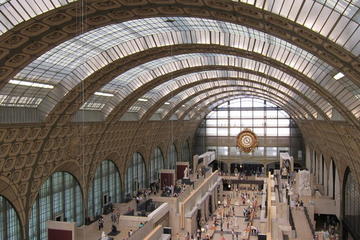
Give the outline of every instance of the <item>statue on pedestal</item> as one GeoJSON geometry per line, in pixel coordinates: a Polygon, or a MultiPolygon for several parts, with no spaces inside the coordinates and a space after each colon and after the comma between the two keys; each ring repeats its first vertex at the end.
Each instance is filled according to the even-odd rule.
{"type": "Polygon", "coordinates": [[[189,170],[187,166],[184,171],[184,175],[183,179],[189,179],[189,170]]]}
{"type": "Polygon", "coordinates": [[[297,192],[298,192],[300,196],[311,196],[310,176],[310,172],[305,170],[301,170],[303,171],[299,171],[297,175],[296,182],[297,192]]]}
{"type": "Polygon", "coordinates": [[[290,171],[290,161],[287,159],[286,158],[283,162],[283,166],[281,170],[281,175],[285,177],[287,177],[289,175],[290,171]]]}

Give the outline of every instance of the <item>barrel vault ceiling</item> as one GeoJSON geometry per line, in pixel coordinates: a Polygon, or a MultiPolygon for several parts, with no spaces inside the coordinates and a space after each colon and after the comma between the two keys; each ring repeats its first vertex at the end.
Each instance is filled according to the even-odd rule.
{"type": "Polygon", "coordinates": [[[0,1],[1,16],[0,29],[0,106],[5,107],[33,108],[42,115],[41,120],[49,124],[63,124],[70,121],[79,110],[100,112],[108,123],[120,120],[124,114],[133,113],[140,120],[146,121],[156,114],[162,119],[197,117],[191,112],[195,109],[206,111],[200,104],[205,104],[204,98],[215,103],[224,97],[224,92],[243,94],[271,100],[284,109],[295,119],[344,120],[359,128],[360,110],[360,67],[359,60],[360,46],[359,13],[360,1],[277,1],[255,0],[242,1],[218,0],[127,0],[67,1],[47,0],[39,1],[0,1]]]}

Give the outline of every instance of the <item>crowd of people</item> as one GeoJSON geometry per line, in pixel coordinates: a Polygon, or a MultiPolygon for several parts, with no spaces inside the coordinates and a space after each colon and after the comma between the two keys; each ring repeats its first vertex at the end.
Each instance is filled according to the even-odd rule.
{"type": "MultiPolygon", "coordinates": [[[[259,232],[257,227],[253,225],[252,219],[256,217],[256,213],[258,209],[261,209],[261,205],[258,204],[258,200],[256,194],[250,194],[246,191],[242,192],[235,190],[231,195],[227,195],[223,200],[216,213],[211,218],[207,223],[202,217],[201,221],[200,226],[194,235],[187,234],[184,239],[187,240],[207,240],[212,239],[214,233],[216,229],[220,230],[220,240],[230,240],[229,238],[225,238],[226,234],[231,233],[231,239],[236,240],[243,239],[247,233],[251,235],[256,236],[259,232]],[[239,227],[241,228],[238,215],[236,210],[235,201],[239,204],[236,206],[242,206],[243,208],[244,223],[246,223],[245,227],[239,231],[239,227]]],[[[254,188],[250,188],[251,192],[254,188]]],[[[255,190],[254,193],[258,191],[255,190]]]]}

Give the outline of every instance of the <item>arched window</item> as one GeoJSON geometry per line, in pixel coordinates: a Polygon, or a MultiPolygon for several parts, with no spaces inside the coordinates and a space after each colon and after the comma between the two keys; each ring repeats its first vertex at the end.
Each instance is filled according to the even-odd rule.
{"type": "Polygon", "coordinates": [[[140,189],[145,188],[146,182],[145,183],[146,177],[146,172],[144,160],[141,154],[137,152],[133,154],[133,157],[131,162],[127,169],[125,181],[125,193],[130,195],[134,193],[136,191],[140,189]]]}
{"type": "Polygon", "coordinates": [[[76,179],[70,174],[66,172],[56,172],[48,178],[46,182],[42,185],[37,197],[32,207],[29,219],[29,239],[34,240],[47,240],[46,222],[49,220],[54,220],[58,219],[62,221],[75,222],[77,226],[83,225],[83,198],[80,186],[76,179]]]}
{"type": "Polygon", "coordinates": [[[336,177],[336,166],[334,161],[332,158],[330,166],[330,176],[328,177],[330,177],[329,181],[330,179],[330,184],[331,188],[329,193],[334,200],[335,198],[335,193],[336,177]]]}
{"type": "Polygon", "coordinates": [[[168,158],[166,164],[166,168],[169,169],[175,169],[175,167],[177,159],[177,153],[176,148],[174,144],[173,144],[169,147],[168,152],[168,158]]]}
{"type": "Polygon", "coordinates": [[[106,160],[101,162],[100,166],[97,168],[94,179],[93,178],[92,184],[90,188],[88,202],[88,216],[95,216],[99,215],[103,213],[103,208],[110,202],[114,203],[117,202],[121,202],[121,188],[120,175],[118,169],[114,163],[110,160],[106,160]]]}
{"type": "Polygon", "coordinates": [[[155,148],[152,154],[150,166],[150,172],[149,174],[150,182],[156,182],[159,178],[159,172],[163,167],[164,160],[163,155],[160,148],[158,147],[156,148],[155,148]]]}
{"type": "Polygon", "coordinates": [[[360,195],[359,186],[349,168],[346,171],[344,180],[345,182],[343,195],[344,211],[344,219],[345,225],[349,232],[353,235],[354,239],[359,239],[360,235],[360,195]]]}
{"type": "Polygon", "coordinates": [[[255,98],[243,97],[223,102],[214,108],[207,114],[197,130],[194,152],[201,154],[206,151],[215,151],[217,159],[232,161],[240,161],[244,162],[250,160],[256,162],[266,160],[270,162],[278,160],[280,152],[287,152],[295,158],[294,161],[301,161],[303,149],[302,144],[293,145],[292,142],[296,140],[301,144],[302,138],[301,133],[295,122],[284,110],[268,101],[255,98]],[[249,153],[241,151],[236,146],[236,141],[238,134],[246,129],[250,129],[257,135],[259,146],[253,151],[249,153]]]}
{"type": "Polygon", "coordinates": [[[0,239],[15,240],[20,240],[22,239],[20,223],[17,213],[9,201],[5,198],[1,196],[0,197],[0,239]]]}
{"type": "Polygon", "coordinates": [[[324,157],[325,156],[321,155],[321,176],[320,183],[323,184],[324,184],[324,174],[325,162],[324,157]]]}
{"type": "Polygon", "coordinates": [[[185,162],[189,162],[191,161],[190,156],[190,149],[188,141],[187,140],[183,143],[182,148],[182,161],[185,162]]]}
{"type": "Polygon", "coordinates": [[[314,160],[313,158],[314,162],[314,172],[312,172],[316,175],[315,176],[318,174],[317,169],[317,155],[315,150],[314,152],[314,160]]]}

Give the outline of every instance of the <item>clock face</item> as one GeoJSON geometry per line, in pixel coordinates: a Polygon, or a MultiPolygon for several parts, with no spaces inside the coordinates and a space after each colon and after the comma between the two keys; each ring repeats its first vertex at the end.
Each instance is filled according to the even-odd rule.
{"type": "Polygon", "coordinates": [[[251,136],[245,135],[243,135],[241,140],[242,144],[246,147],[250,147],[253,141],[252,140],[251,136]]]}
{"type": "Polygon", "coordinates": [[[246,129],[240,133],[239,134],[237,138],[237,145],[243,152],[247,152],[247,153],[251,152],[254,148],[256,148],[258,144],[256,135],[250,130],[248,129],[246,129]]]}

